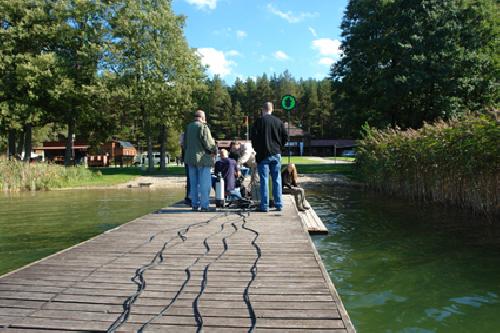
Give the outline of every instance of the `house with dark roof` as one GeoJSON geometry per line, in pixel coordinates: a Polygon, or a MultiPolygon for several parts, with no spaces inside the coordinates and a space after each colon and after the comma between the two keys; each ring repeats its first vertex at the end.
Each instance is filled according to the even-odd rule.
{"type": "Polygon", "coordinates": [[[116,164],[120,164],[120,166],[127,165],[133,165],[134,159],[137,154],[137,150],[130,142],[117,140],[112,140],[111,142],[105,143],[102,147],[103,154],[109,157],[110,161],[112,161],[116,164]]]}
{"type": "Polygon", "coordinates": [[[342,139],[323,139],[321,140],[310,140],[309,144],[306,147],[306,155],[313,156],[340,156],[344,150],[350,150],[357,147],[356,140],[342,139]]]}

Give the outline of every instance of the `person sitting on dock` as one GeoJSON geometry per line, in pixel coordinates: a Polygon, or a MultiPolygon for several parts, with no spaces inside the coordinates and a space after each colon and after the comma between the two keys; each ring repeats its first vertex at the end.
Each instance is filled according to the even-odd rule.
{"type": "Polygon", "coordinates": [[[214,140],[211,135],[210,129],[206,123],[204,111],[199,110],[195,112],[195,119],[187,126],[184,137],[185,155],[185,162],[189,168],[189,175],[192,209],[196,211],[201,205],[201,211],[214,211],[216,208],[209,208],[209,199],[211,178],[210,169],[212,165],[212,155],[215,154],[217,148],[214,140]]]}
{"type": "Polygon", "coordinates": [[[229,158],[233,159],[238,163],[241,156],[241,150],[240,143],[236,142],[237,141],[233,141],[230,143],[229,152],[229,158]]]}
{"type": "Polygon", "coordinates": [[[298,178],[297,170],[295,164],[291,163],[293,164],[288,164],[286,168],[282,171],[281,175],[283,187],[283,194],[290,194],[294,195],[296,205],[299,211],[303,211],[311,208],[305,200],[304,189],[298,186],[297,182],[298,178]]]}
{"type": "Polygon", "coordinates": [[[221,149],[220,153],[221,159],[215,163],[214,172],[216,176],[219,172],[222,174],[224,180],[225,196],[229,195],[231,191],[232,191],[236,188],[235,183],[236,185],[236,177],[239,176],[239,170],[237,164],[235,160],[229,157],[229,152],[225,149],[221,149]]]}

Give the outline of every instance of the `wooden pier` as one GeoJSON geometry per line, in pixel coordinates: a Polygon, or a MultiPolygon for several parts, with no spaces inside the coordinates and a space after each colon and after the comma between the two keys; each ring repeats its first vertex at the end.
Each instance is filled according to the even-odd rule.
{"type": "Polygon", "coordinates": [[[144,216],[113,230],[21,269],[0,277],[0,332],[66,332],[71,331],[156,332],[355,332],[347,314],[308,234],[306,225],[301,222],[291,198],[286,196],[284,211],[278,212],[221,212],[209,213],[193,212],[184,206],[175,206],[144,216]]]}

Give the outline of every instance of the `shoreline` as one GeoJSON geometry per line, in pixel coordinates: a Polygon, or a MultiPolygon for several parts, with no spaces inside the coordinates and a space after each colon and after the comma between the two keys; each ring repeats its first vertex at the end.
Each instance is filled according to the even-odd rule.
{"type": "MultiPolygon", "coordinates": [[[[118,189],[135,189],[139,188],[146,189],[185,188],[186,184],[186,176],[139,176],[134,179],[125,183],[110,185],[97,185],[57,188],[53,188],[46,190],[36,190],[39,191],[54,191],[77,190],[95,190],[118,189]],[[140,187],[140,183],[150,184],[150,186],[144,187],[140,187]]],[[[359,185],[351,180],[347,177],[341,174],[299,174],[299,184],[306,188],[320,184],[328,183],[332,185],[349,186],[355,186],[359,185]]],[[[3,191],[6,192],[25,192],[23,191],[3,191]]]]}

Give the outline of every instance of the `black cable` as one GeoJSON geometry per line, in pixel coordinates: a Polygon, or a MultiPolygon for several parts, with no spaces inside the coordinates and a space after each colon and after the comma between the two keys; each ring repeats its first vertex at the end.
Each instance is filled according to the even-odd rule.
{"type": "Polygon", "coordinates": [[[214,259],[214,261],[208,263],[205,267],[203,271],[203,276],[202,280],[200,284],[200,290],[198,294],[192,304],[193,308],[194,315],[197,326],[197,332],[203,332],[203,318],[199,309],[199,300],[203,294],[205,289],[208,282],[208,272],[210,267],[212,263],[216,262],[225,254],[229,247],[227,243],[227,239],[233,236],[238,230],[237,225],[233,222],[231,224],[234,230],[230,235],[223,238],[222,241],[224,247],[222,252],[214,259]]]}
{"type": "MultiPolygon", "coordinates": [[[[254,232],[255,236],[251,243],[256,250],[257,256],[250,270],[251,274],[251,278],[248,283],[243,293],[243,299],[247,307],[251,322],[251,326],[250,326],[248,331],[249,333],[253,332],[256,326],[256,317],[255,312],[251,303],[249,292],[250,287],[256,278],[257,274],[257,264],[261,256],[261,250],[255,241],[259,238],[259,234],[256,230],[246,227],[247,220],[243,212],[238,212],[238,215],[242,217],[243,221],[242,228],[249,231],[254,232]]],[[[248,214],[249,217],[249,211],[248,214]]]]}
{"type": "MultiPolygon", "coordinates": [[[[192,223],[182,230],[177,232],[177,235],[171,238],[163,244],[162,248],[158,251],[152,260],[147,264],[136,270],[135,275],[131,279],[137,286],[136,292],[125,300],[123,304],[123,310],[119,317],[111,324],[107,331],[108,332],[114,332],[126,322],[130,314],[132,305],[136,302],[137,299],[146,287],[146,283],[144,279],[144,272],[154,267],[163,262],[163,253],[167,247],[168,244],[178,238],[180,238],[183,242],[185,239],[185,234],[193,227],[200,227],[205,224],[205,225],[222,216],[219,214],[206,221],[192,223]]],[[[175,243],[174,245],[168,248],[170,248],[176,245],[175,243]]]]}
{"type": "MultiPolygon", "coordinates": [[[[211,251],[207,250],[204,254],[199,256],[184,270],[186,277],[183,283],[172,299],[170,301],[160,312],[145,323],[139,328],[138,332],[142,332],[146,328],[155,320],[164,315],[168,310],[175,302],[189,282],[191,277],[191,268],[201,260],[204,257],[211,251]]],[[[208,239],[213,237],[220,233],[222,233],[226,224],[230,223],[237,232],[237,229],[234,222],[228,221],[221,224],[221,228],[217,231],[207,237],[204,241],[205,247],[209,249],[208,243],[208,239]]],[[[235,231],[227,237],[223,238],[224,249],[223,254],[227,249],[227,245],[226,238],[231,237],[235,232],[235,231]]],[[[184,235],[183,241],[187,239],[184,235]]],[[[215,260],[221,256],[220,254],[215,260]]]]}

